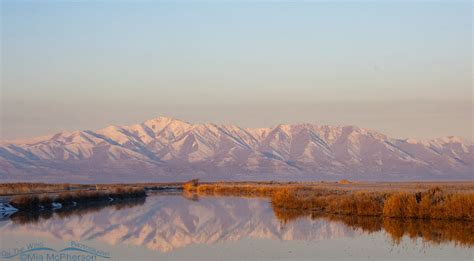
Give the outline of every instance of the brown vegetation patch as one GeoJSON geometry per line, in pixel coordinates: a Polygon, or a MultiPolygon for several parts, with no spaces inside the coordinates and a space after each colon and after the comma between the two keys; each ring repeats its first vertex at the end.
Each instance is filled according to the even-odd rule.
{"type": "Polygon", "coordinates": [[[452,189],[447,192],[439,186],[417,190],[409,190],[401,192],[374,190],[356,190],[338,189],[333,186],[325,186],[320,184],[288,183],[263,183],[259,184],[253,183],[233,183],[217,182],[219,183],[197,184],[185,186],[186,193],[194,193],[198,195],[262,197],[270,198],[272,205],[276,208],[309,210],[318,211],[330,214],[366,216],[378,216],[404,218],[461,220],[468,221],[474,221],[474,192],[463,191],[459,193],[452,189]]]}
{"type": "Polygon", "coordinates": [[[42,211],[21,211],[14,214],[10,217],[13,223],[18,224],[28,224],[35,223],[55,217],[60,219],[67,218],[71,216],[79,216],[99,211],[105,208],[112,208],[118,210],[129,208],[136,206],[143,205],[145,202],[146,198],[142,197],[140,198],[129,198],[124,200],[108,202],[101,201],[93,202],[89,202],[88,204],[84,204],[77,207],[67,207],[63,208],[53,211],[51,209],[47,209],[42,211]]]}
{"type": "MultiPolygon", "coordinates": [[[[33,193],[41,193],[57,191],[62,191],[71,189],[73,186],[67,183],[61,184],[57,184],[35,183],[2,183],[0,186],[0,195],[28,194],[33,193]]],[[[87,185],[74,185],[74,187],[89,186],[87,185]]]]}
{"type": "Polygon", "coordinates": [[[54,202],[62,204],[64,206],[70,206],[78,204],[88,204],[92,202],[124,200],[124,199],[145,197],[146,193],[144,188],[126,187],[121,187],[106,191],[88,191],[82,190],[70,192],[63,192],[55,196],[46,194],[40,195],[23,195],[15,196],[10,200],[10,204],[16,208],[22,211],[28,210],[29,211],[48,208],[53,208],[52,203],[54,202]]]}

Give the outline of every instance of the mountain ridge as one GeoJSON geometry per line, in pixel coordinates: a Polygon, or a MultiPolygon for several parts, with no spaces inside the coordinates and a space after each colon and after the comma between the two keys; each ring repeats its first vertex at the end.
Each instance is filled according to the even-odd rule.
{"type": "Polygon", "coordinates": [[[303,179],[337,179],[341,178],[379,180],[448,179],[472,179],[474,156],[474,144],[459,137],[450,136],[433,139],[395,139],[379,132],[354,126],[336,126],[309,124],[281,124],[267,128],[244,128],[230,124],[219,125],[211,123],[195,124],[167,117],[160,117],[136,124],[121,126],[113,125],[98,130],[68,131],[27,139],[0,142],[0,180],[67,180],[112,182],[135,180],[145,181],[166,180],[182,180],[194,177],[206,179],[303,179]]]}

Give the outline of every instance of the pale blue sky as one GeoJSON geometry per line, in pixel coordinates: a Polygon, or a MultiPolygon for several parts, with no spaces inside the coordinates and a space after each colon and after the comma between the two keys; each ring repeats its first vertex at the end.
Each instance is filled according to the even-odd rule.
{"type": "Polygon", "coordinates": [[[467,1],[414,2],[410,1],[256,2],[232,1],[227,2],[151,1],[9,1],[2,1],[2,59],[2,101],[1,138],[7,139],[45,134],[62,130],[95,129],[109,125],[135,123],[161,115],[173,116],[192,122],[233,123],[248,127],[268,126],[280,123],[312,122],[322,124],[357,125],[378,130],[396,137],[434,137],[447,135],[472,136],[472,3],[467,1]]]}

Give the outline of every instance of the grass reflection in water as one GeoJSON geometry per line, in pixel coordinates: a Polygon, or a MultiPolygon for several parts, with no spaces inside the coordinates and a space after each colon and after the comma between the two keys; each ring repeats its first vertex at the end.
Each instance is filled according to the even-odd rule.
{"type": "Polygon", "coordinates": [[[307,210],[289,209],[273,207],[274,214],[283,225],[301,218],[322,219],[332,222],[340,222],[350,227],[355,230],[362,230],[363,232],[372,233],[384,230],[391,238],[395,244],[399,244],[405,235],[412,239],[422,238],[425,243],[432,244],[439,244],[452,242],[458,246],[469,247],[474,246],[474,222],[466,221],[456,221],[416,219],[404,218],[393,218],[364,216],[336,215],[326,214],[315,211],[307,210]]]}

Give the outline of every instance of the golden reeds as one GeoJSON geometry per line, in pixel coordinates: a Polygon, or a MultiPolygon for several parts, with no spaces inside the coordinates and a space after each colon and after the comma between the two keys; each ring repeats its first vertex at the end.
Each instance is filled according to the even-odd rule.
{"type": "Polygon", "coordinates": [[[273,207],[283,209],[299,209],[317,211],[332,214],[366,216],[378,216],[402,218],[433,219],[440,219],[474,221],[474,193],[465,192],[461,193],[447,192],[438,187],[433,187],[427,190],[421,191],[394,192],[390,191],[372,191],[327,189],[323,187],[298,184],[238,184],[221,182],[209,184],[197,184],[183,188],[189,193],[200,195],[243,196],[270,198],[273,207]]]}

